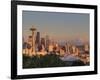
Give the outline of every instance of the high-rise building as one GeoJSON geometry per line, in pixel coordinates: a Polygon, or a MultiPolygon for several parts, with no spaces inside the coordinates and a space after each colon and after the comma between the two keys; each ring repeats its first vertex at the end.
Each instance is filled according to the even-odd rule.
{"type": "Polygon", "coordinates": [[[85,44],[84,47],[84,51],[88,53],[89,51],[89,44],[85,44]]]}
{"type": "Polygon", "coordinates": [[[45,38],[41,38],[41,45],[44,45],[45,48],[45,38]]]}
{"type": "Polygon", "coordinates": [[[50,40],[48,35],[46,35],[46,47],[47,49],[50,43],[50,40]]]}
{"type": "Polygon", "coordinates": [[[71,54],[71,45],[68,43],[66,43],[65,48],[66,48],[66,52],[67,54],[71,54]]]}
{"type": "Polygon", "coordinates": [[[36,37],[36,41],[35,42],[38,47],[40,44],[40,32],[37,32],[36,37]]]}
{"type": "Polygon", "coordinates": [[[28,38],[28,45],[29,43],[32,47],[32,38],[31,34],[28,38]]]}

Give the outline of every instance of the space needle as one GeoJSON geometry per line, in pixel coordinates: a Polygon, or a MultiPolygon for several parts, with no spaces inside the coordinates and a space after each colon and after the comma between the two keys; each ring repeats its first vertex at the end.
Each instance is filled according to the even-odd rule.
{"type": "Polygon", "coordinates": [[[29,29],[32,31],[32,52],[34,56],[35,54],[35,35],[36,27],[35,29],[33,25],[32,28],[29,29]]]}

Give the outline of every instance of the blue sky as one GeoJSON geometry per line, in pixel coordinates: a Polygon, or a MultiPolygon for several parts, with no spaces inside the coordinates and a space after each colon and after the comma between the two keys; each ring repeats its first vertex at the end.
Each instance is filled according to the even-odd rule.
{"type": "Polygon", "coordinates": [[[73,40],[78,38],[84,40],[88,41],[89,39],[89,14],[75,13],[69,13],[53,12],[47,12],[31,11],[23,11],[22,16],[22,22],[23,30],[23,34],[24,38],[26,36],[31,35],[31,31],[29,29],[33,26],[40,32],[42,37],[46,37],[44,36],[49,35],[52,39],[57,40],[73,40]]]}

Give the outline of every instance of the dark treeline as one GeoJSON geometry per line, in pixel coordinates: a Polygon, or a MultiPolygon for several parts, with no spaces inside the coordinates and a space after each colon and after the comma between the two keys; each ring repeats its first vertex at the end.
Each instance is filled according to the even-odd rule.
{"type": "Polygon", "coordinates": [[[83,62],[78,60],[79,61],[68,62],[70,61],[63,61],[59,58],[60,57],[54,54],[47,54],[49,55],[41,56],[42,55],[38,56],[37,55],[35,56],[30,56],[32,57],[24,55],[23,56],[23,68],[40,68],[53,67],[59,67],[72,66],[84,66],[84,63],[83,62]]]}

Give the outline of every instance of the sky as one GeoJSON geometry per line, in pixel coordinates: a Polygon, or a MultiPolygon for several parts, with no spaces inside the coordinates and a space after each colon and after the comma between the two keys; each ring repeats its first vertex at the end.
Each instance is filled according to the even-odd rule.
{"type": "Polygon", "coordinates": [[[31,31],[29,29],[33,26],[37,29],[36,32],[40,32],[41,37],[45,37],[47,34],[51,39],[56,40],[71,40],[80,39],[84,41],[89,41],[89,14],[85,13],[84,14],[80,13],[69,13],[65,12],[67,13],[61,12],[46,12],[40,11],[42,12],[38,11],[23,11],[22,14],[22,29],[23,37],[26,38],[27,38],[27,36],[31,35],[31,31]]]}

